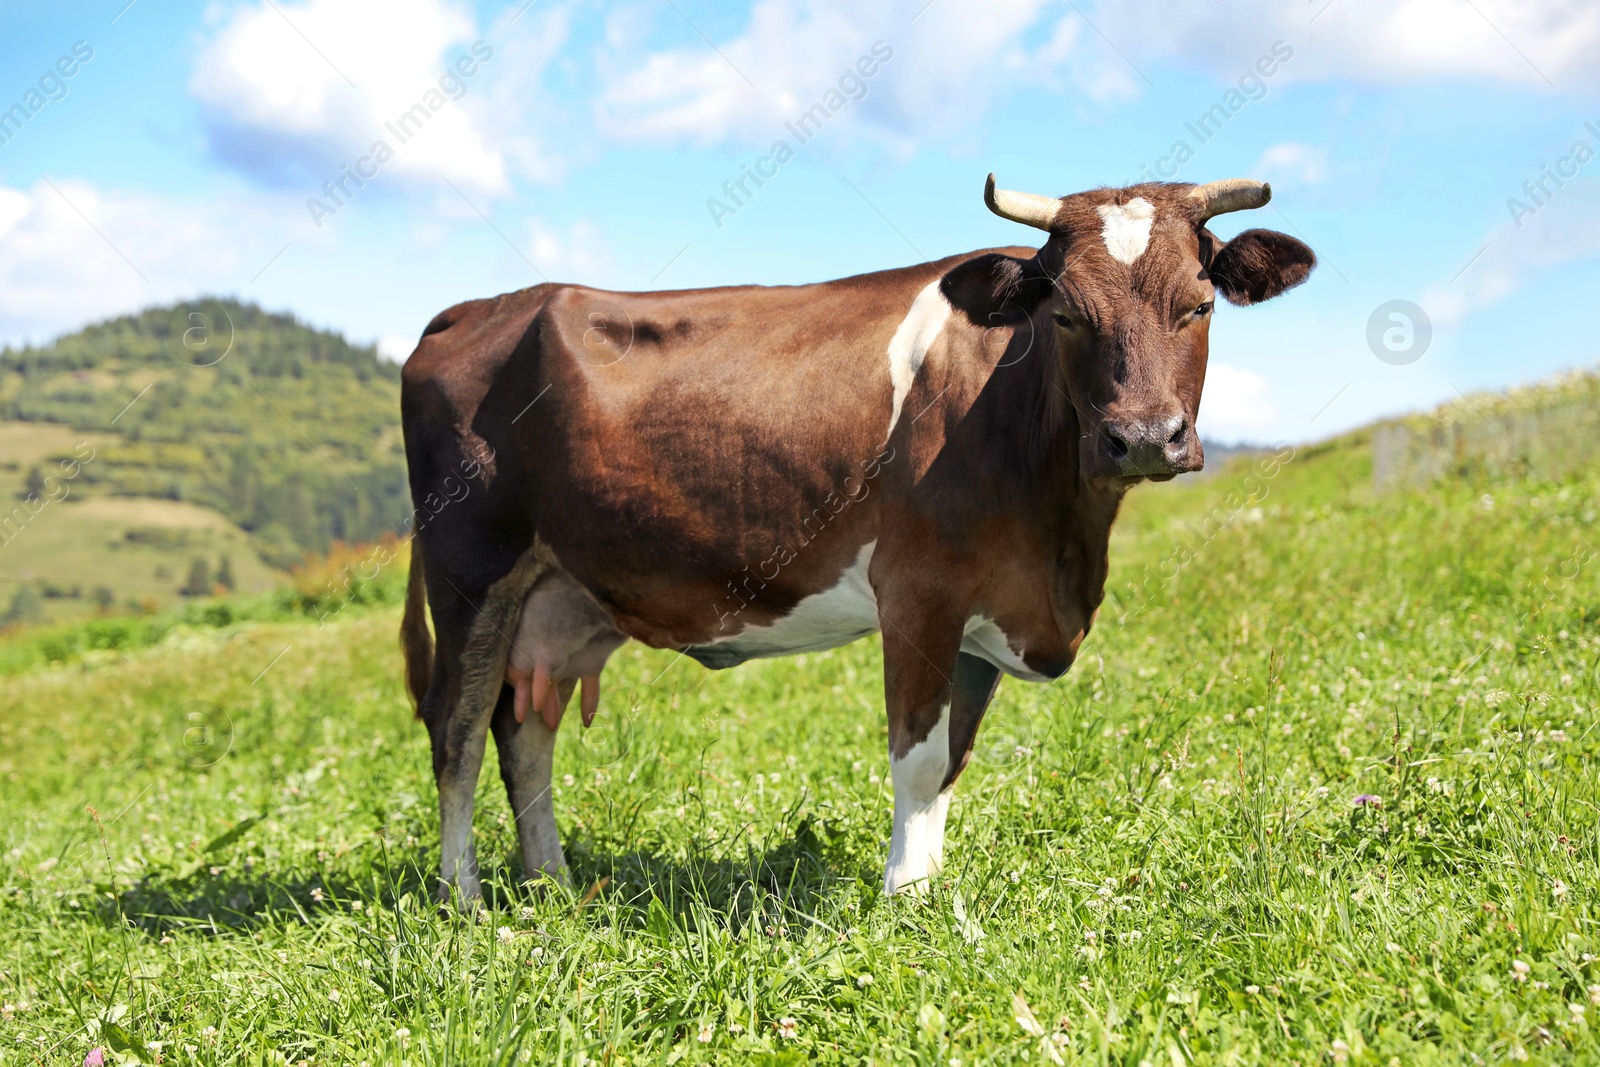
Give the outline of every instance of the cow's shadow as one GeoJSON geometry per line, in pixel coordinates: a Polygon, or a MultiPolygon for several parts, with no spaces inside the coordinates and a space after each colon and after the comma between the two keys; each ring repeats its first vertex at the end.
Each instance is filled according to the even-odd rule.
{"type": "MultiPolygon", "coordinates": [[[[573,889],[559,889],[538,881],[524,881],[519,857],[484,857],[484,904],[490,911],[514,911],[557,894],[570,895],[574,914],[588,914],[588,921],[637,927],[658,924],[663,913],[686,925],[712,920],[737,932],[751,924],[774,928],[816,921],[825,901],[839,897],[870,902],[876,895],[876,868],[852,856],[809,819],[802,819],[792,834],[732,857],[726,849],[702,849],[695,843],[671,856],[646,850],[608,851],[578,839],[567,844],[573,889]]],[[[433,856],[389,857],[364,878],[297,872],[292,878],[266,865],[154,869],[112,894],[100,894],[100,905],[72,913],[87,921],[128,928],[156,937],[179,931],[218,937],[287,923],[314,924],[351,909],[393,909],[408,897],[416,908],[434,903],[438,882],[433,856]]]]}
{"type": "Polygon", "coordinates": [[[655,925],[664,912],[691,926],[706,919],[737,932],[750,924],[777,929],[787,924],[814,922],[829,899],[875,900],[878,892],[876,867],[859,861],[841,846],[828,843],[827,834],[808,818],[800,822],[792,835],[762,850],[749,846],[742,857],[707,854],[691,844],[684,855],[669,857],[645,851],[610,852],[589,850],[581,842],[568,851],[576,887],[604,891],[609,911],[636,913],[616,917],[655,925]]]}

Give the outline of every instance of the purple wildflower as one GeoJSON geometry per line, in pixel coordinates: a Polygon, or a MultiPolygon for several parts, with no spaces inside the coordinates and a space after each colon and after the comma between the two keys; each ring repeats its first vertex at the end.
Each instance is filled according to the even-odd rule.
{"type": "Polygon", "coordinates": [[[1382,798],[1376,795],[1364,793],[1356,796],[1353,800],[1353,806],[1358,808],[1363,807],[1368,807],[1381,808],[1382,804],[1382,798]]]}
{"type": "Polygon", "coordinates": [[[104,1056],[101,1047],[95,1047],[90,1050],[86,1056],[84,1062],[84,1067],[103,1067],[104,1063],[104,1056]]]}

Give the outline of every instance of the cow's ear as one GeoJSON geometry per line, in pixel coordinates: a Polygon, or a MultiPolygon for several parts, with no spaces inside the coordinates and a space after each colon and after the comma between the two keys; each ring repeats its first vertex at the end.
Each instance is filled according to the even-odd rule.
{"type": "Polygon", "coordinates": [[[1216,249],[1208,268],[1210,277],[1217,290],[1232,304],[1244,306],[1270,299],[1307,280],[1317,261],[1314,252],[1301,241],[1280,232],[1251,228],[1224,244],[1207,230],[1204,234],[1216,249]]]}
{"type": "Polygon", "coordinates": [[[941,291],[952,306],[963,311],[975,324],[990,325],[1001,319],[1028,314],[1051,292],[1051,283],[1036,258],[1022,259],[998,253],[988,253],[966,261],[949,271],[941,281],[941,291]]]}

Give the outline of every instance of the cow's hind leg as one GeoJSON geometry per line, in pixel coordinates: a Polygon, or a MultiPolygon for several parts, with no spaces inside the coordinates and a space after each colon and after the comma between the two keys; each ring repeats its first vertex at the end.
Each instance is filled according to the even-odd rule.
{"type": "Polygon", "coordinates": [[[435,765],[440,805],[441,864],[440,899],[447,903],[453,887],[464,904],[472,904],[481,899],[482,893],[472,827],[476,786],[485,752],[487,738],[486,715],[462,713],[468,709],[460,708],[446,725],[443,745],[435,741],[435,765]],[[442,746],[444,759],[439,758],[442,746]]]}
{"type": "Polygon", "coordinates": [[[461,580],[447,576],[429,560],[429,594],[438,645],[433,676],[421,711],[430,731],[440,807],[441,865],[440,897],[447,901],[453,887],[463,903],[472,904],[482,897],[472,826],[475,792],[485,753],[492,716],[503,695],[504,667],[517,605],[530,582],[522,567],[508,565],[505,575],[484,593],[468,598],[461,580]]]}
{"type": "MultiPolygon", "coordinates": [[[[568,872],[553,812],[552,781],[553,756],[557,733],[547,727],[540,714],[530,714],[517,723],[513,709],[513,694],[510,687],[504,687],[497,705],[492,725],[498,751],[501,774],[514,815],[526,876],[531,879],[542,875],[567,883],[568,872]]],[[[562,683],[568,690],[567,697],[573,682],[562,683]]]]}

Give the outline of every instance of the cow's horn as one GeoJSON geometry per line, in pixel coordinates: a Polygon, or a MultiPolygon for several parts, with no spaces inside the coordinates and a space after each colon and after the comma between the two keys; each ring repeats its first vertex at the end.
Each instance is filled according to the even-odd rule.
{"type": "Polygon", "coordinates": [[[1211,182],[1196,186],[1191,190],[1190,195],[1198,206],[1201,222],[1222,213],[1265,207],[1271,197],[1270,184],[1247,179],[1237,178],[1211,182]]]}
{"type": "Polygon", "coordinates": [[[986,183],[984,197],[986,205],[996,214],[1009,220],[1049,231],[1061,206],[1060,199],[1040,195],[997,189],[994,175],[989,173],[986,183]]]}

